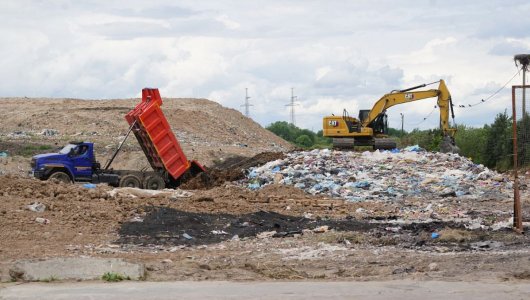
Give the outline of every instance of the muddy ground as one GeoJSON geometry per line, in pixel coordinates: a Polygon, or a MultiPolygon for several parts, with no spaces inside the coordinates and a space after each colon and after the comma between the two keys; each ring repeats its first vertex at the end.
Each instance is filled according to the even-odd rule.
{"type": "Polygon", "coordinates": [[[16,259],[74,256],[122,257],[147,264],[147,280],[205,280],[344,279],[367,280],[398,278],[468,280],[483,278],[512,280],[530,279],[530,238],[507,229],[468,229],[461,213],[490,220],[491,224],[508,219],[511,203],[486,198],[479,202],[448,198],[436,212],[437,220],[421,223],[434,212],[420,211],[434,200],[426,199],[406,199],[393,202],[368,201],[352,203],[308,195],[292,186],[271,185],[259,191],[251,191],[229,183],[210,189],[185,192],[169,192],[151,196],[125,191],[117,192],[106,186],[88,189],[79,184],[69,185],[12,176],[2,176],[0,182],[0,240],[0,254],[2,281],[10,280],[9,267],[16,259]],[[30,211],[27,206],[37,201],[47,206],[44,212],[30,211]],[[404,207],[421,213],[409,215],[404,207]],[[406,217],[408,221],[404,223],[395,222],[406,217]],[[439,238],[432,238],[433,233],[439,234],[439,238]],[[36,218],[47,220],[39,223],[36,218]]]}

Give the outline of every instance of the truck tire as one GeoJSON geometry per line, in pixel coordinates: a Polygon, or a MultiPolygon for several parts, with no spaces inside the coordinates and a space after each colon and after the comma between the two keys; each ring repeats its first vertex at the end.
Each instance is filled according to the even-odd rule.
{"type": "Polygon", "coordinates": [[[128,174],[129,175],[125,175],[120,179],[119,184],[120,187],[127,187],[138,188],[142,188],[141,180],[136,175],[128,174]]]}
{"type": "Polygon", "coordinates": [[[156,190],[161,190],[165,188],[165,182],[162,177],[155,175],[149,175],[151,176],[147,176],[144,181],[144,187],[145,189],[156,190]]]}
{"type": "Polygon", "coordinates": [[[67,173],[60,171],[54,171],[48,178],[48,180],[54,179],[65,183],[72,183],[72,181],[70,177],[67,173]]]}

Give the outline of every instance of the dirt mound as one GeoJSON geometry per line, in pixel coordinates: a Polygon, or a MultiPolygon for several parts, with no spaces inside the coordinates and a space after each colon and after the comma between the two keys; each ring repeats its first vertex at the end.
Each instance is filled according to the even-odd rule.
{"type": "MultiPolygon", "coordinates": [[[[124,118],[125,114],[139,103],[141,99],[108,100],[40,99],[1,98],[0,114],[4,116],[0,121],[0,140],[5,144],[0,144],[0,152],[15,148],[8,143],[31,143],[24,152],[28,155],[50,151],[46,149],[33,149],[39,145],[62,146],[70,140],[80,140],[94,142],[98,159],[104,162],[112,153],[124,136],[128,129],[128,125],[124,118]]],[[[224,107],[215,102],[203,99],[186,99],[164,98],[162,108],[188,159],[198,160],[203,165],[212,166],[214,162],[231,157],[251,157],[262,152],[271,152],[286,151],[292,148],[290,144],[262,127],[251,119],[246,117],[236,110],[224,107]]],[[[118,169],[141,169],[149,165],[134,136],[128,139],[112,167],[118,169]]],[[[18,155],[18,150],[9,155],[18,155]]]]}
{"type": "Polygon", "coordinates": [[[265,153],[260,153],[252,157],[232,156],[216,164],[212,167],[207,169],[207,172],[199,174],[198,176],[189,180],[180,186],[182,189],[191,189],[195,190],[200,189],[207,189],[222,185],[226,182],[239,180],[245,178],[245,170],[250,169],[248,168],[259,166],[271,161],[284,158],[285,154],[280,152],[263,152],[265,153]]]}

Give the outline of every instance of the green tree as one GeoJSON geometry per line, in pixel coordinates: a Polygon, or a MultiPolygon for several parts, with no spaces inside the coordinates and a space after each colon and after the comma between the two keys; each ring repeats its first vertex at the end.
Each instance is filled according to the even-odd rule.
{"type": "Polygon", "coordinates": [[[502,113],[499,113],[491,126],[487,126],[487,131],[485,144],[483,152],[484,160],[484,164],[489,167],[505,170],[511,166],[510,157],[510,153],[513,149],[510,145],[511,119],[506,112],[502,113]]]}
{"type": "Polygon", "coordinates": [[[311,130],[299,128],[287,122],[283,121],[279,121],[273,123],[266,127],[270,131],[287,141],[291,142],[297,146],[305,148],[310,148],[314,147],[323,148],[331,146],[331,139],[322,136],[322,131],[315,133],[311,130]]]}
{"type": "Polygon", "coordinates": [[[455,140],[456,144],[460,149],[460,153],[461,155],[472,159],[475,163],[480,164],[485,164],[484,152],[486,143],[486,139],[488,132],[488,126],[484,126],[483,128],[478,128],[468,127],[465,125],[458,125],[457,128],[457,132],[455,136],[455,140]]]}
{"type": "Polygon", "coordinates": [[[296,139],[295,132],[295,126],[284,121],[279,121],[274,123],[273,123],[266,127],[266,129],[267,129],[285,140],[292,142],[296,139]]]}
{"type": "Polygon", "coordinates": [[[310,137],[309,136],[304,134],[297,137],[295,141],[297,145],[298,145],[305,148],[311,147],[313,144],[310,137]]]}

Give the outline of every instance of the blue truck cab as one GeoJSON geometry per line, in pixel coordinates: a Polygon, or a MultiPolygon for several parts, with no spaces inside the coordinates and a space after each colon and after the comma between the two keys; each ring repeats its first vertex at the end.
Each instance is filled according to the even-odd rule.
{"type": "Polygon", "coordinates": [[[100,167],[99,163],[95,159],[93,143],[85,142],[70,142],[57,153],[53,153],[41,154],[33,156],[31,163],[32,171],[35,177],[44,180],[54,178],[64,182],[83,181],[93,181],[93,177],[100,167]]]}

